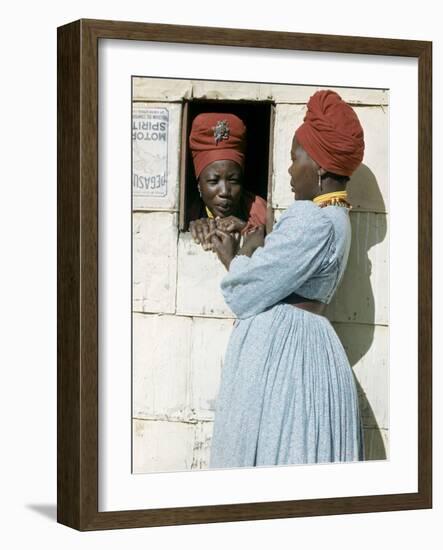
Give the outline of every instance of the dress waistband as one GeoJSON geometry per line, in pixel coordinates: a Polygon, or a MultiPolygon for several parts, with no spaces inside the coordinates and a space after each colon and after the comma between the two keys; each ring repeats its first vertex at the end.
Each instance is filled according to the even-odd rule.
{"type": "Polygon", "coordinates": [[[308,311],[320,315],[325,315],[326,304],[322,302],[315,300],[311,300],[295,293],[293,293],[285,298],[282,302],[308,311]]]}

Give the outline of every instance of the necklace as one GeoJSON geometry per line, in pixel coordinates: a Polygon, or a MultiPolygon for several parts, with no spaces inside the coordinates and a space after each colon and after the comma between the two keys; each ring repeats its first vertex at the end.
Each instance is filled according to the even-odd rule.
{"type": "Polygon", "coordinates": [[[347,191],[338,191],[322,194],[317,196],[313,198],[313,202],[321,208],[332,205],[337,206],[347,207],[348,209],[352,208],[351,204],[347,201],[347,191]]]}

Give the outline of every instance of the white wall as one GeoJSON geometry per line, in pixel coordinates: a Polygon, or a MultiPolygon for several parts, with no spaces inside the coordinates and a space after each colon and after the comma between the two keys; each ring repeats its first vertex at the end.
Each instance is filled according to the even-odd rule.
{"type": "MultiPolygon", "coordinates": [[[[435,428],[434,433],[435,471],[435,506],[432,510],[188,526],[81,534],[54,523],[56,446],[55,433],[55,399],[56,323],[55,319],[56,229],[55,221],[56,99],[56,26],[81,17],[247,28],[434,40],[435,117],[434,144],[436,152],[443,150],[441,98],[443,94],[442,68],[443,42],[437,1],[424,0],[418,4],[374,1],[367,4],[346,0],[294,4],[281,0],[262,5],[225,0],[217,10],[213,2],[167,0],[163,3],[80,0],[74,3],[42,2],[19,2],[5,4],[3,11],[1,108],[2,162],[1,225],[2,245],[1,296],[3,329],[1,351],[2,381],[0,402],[2,422],[2,543],[5,548],[94,549],[101,544],[109,548],[237,548],[241,545],[262,548],[296,545],[331,549],[438,548],[441,542],[441,524],[443,517],[441,464],[443,460],[443,407],[439,394],[443,379],[440,361],[442,353],[442,260],[442,221],[436,217],[434,235],[435,267],[434,320],[435,332],[435,428]]],[[[442,170],[436,153],[434,204],[443,205],[442,170]]]]}

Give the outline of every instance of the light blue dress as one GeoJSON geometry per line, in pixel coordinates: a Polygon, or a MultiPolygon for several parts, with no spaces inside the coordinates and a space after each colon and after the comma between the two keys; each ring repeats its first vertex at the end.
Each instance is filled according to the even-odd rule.
{"type": "Polygon", "coordinates": [[[209,468],[222,468],[364,460],[362,427],[354,376],[344,349],[328,318],[281,302],[286,297],[293,293],[329,304],[340,282],[347,262],[351,239],[351,231],[348,208],[338,206],[319,207],[311,201],[295,201],[284,213],[266,238],[264,246],[257,249],[251,257],[240,255],[233,258],[228,272],[221,282],[221,288],[226,302],[237,317],[226,351],[216,409],[209,468]]]}

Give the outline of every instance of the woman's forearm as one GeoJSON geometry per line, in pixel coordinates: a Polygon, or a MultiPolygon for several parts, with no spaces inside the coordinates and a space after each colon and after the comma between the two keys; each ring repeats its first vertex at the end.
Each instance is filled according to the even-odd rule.
{"type": "Polygon", "coordinates": [[[263,245],[261,245],[245,242],[242,247],[238,250],[237,255],[244,255],[250,257],[251,257],[255,250],[261,246],[263,245]]]}

